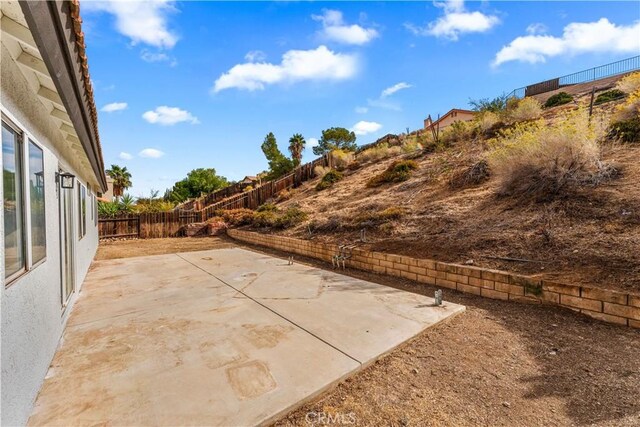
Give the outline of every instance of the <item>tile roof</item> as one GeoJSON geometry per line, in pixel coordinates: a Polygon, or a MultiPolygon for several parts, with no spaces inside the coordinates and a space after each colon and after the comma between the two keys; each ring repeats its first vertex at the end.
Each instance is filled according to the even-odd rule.
{"type": "Polygon", "coordinates": [[[86,46],[82,29],[82,19],[80,15],[80,0],[69,0],[70,11],[73,24],[73,28],[76,39],[75,43],[77,47],[77,51],[80,62],[84,88],[90,111],[89,111],[92,123],[93,131],[95,135],[98,150],[101,160],[103,157],[98,128],[98,120],[97,109],[95,104],[93,87],[91,81],[89,70],[88,59],[86,55],[86,46]]]}

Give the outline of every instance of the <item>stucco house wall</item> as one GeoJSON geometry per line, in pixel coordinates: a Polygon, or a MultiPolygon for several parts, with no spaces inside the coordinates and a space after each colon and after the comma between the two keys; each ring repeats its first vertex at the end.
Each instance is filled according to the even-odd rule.
{"type": "MultiPolygon", "coordinates": [[[[46,233],[46,260],[14,281],[7,287],[1,286],[1,373],[2,377],[1,420],[2,425],[23,425],[27,422],[31,409],[56,349],[68,317],[98,246],[98,231],[92,216],[91,192],[87,191],[87,234],[78,241],[78,181],[86,185],[88,181],[95,181],[90,172],[82,168],[76,159],[77,155],[68,148],[59,131],[49,118],[49,113],[31,89],[15,63],[2,45],[1,88],[0,108],[5,115],[19,126],[44,150],[46,233]],[[61,301],[60,232],[60,218],[55,178],[55,174],[60,166],[77,176],[76,184],[73,190],[75,237],[75,281],[76,291],[71,297],[67,306],[63,309],[61,301]]],[[[0,216],[1,228],[4,219],[0,216]]]]}
{"type": "Polygon", "coordinates": [[[428,119],[424,119],[424,128],[428,130],[435,126],[441,131],[452,124],[457,121],[462,121],[464,122],[473,120],[475,116],[475,112],[466,110],[454,109],[448,112],[438,120],[432,122],[428,119]]]}

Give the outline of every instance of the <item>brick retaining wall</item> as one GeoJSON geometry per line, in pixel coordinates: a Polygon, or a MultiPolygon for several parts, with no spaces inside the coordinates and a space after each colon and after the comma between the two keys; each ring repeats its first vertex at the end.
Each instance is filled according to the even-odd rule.
{"type": "MultiPolygon", "coordinates": [[[[370,251],[355,248],[351,252],[351,257],[346,260],[346,266],[357,269],[400,277],[427,284],[473,294],[489,298],[528,303],[541,303],[565,307],[606,322],[640,328],[640,295],[582,286],[565,284],[499,271],[470,266],[452,264],[426,259],[422,259],[370,251]]],[[[293,253],[330,262],[338,252],[338,245],[322,243],[275,235],[269,235],[229,228],[228,235],[232,238],[249,243],[293,253]]]]}

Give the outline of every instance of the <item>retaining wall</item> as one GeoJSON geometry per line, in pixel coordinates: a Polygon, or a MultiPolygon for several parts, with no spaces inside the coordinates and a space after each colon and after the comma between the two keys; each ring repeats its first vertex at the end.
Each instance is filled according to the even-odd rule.
{"type": "MultiPolygon", "coordinates": [[[[351,257],[346,260],[346,265],[352,268],[400,277],[427,284],[490,298],[525,303],[540,303],[565,307],[605,322],[640,328],[640,294],[632,294],[577,285],[564,284],[516,274],[470,266],[445,263],[437,261],[363,250],[355,248],[351,252],[351,257]]],[[[311,241],[234,229],[230,229],[226,231],[230,237],[241,241],[297,254],[330,262],[338,252],[338,245],[311,241]]]]}

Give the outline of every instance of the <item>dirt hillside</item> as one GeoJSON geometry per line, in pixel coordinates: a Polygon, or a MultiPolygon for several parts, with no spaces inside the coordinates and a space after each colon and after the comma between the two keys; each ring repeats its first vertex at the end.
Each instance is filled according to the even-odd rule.
{"type": "MultiPolygon", "coordinates": [[[[306,239],[335,242],[343,244],[359,242],[364,229],[365,239],[359,246],[372,250],[459,263],[464,263],[539,276],[568,283],[593,285],[605,288],[640,292],[640,145],[608,143],[602,146],[602,161],[614,167],[617,175],[596,185],[584,185],[567,195],[544,201],[523,198],[498,196],[494,177],[475,185],[468,185],[457,188],[451,185],[452,179],[485,157],[489,148],[487,140],[477,139],[457,142],[445,149],[392,156],[382,160],[365,163],[344,170],[344,179],[324,191],[316,191],[317,179],[293,191],[289,199],[279,204],[281,208],[297,206],[308,214],[308,219],[300,225],[283,231],[267,230],[306,239]],[[407,181],[368,188],[367,181],[381,173],[395,160],[412,158],[419,167],[407,181]],[[403,213],[386,221],[368,221],[366,217],[389,209],[403,213]]],[[[588,102],[590,94],[585,94],[573,103],[545,111],[544,116],[549,124],[562,118],[562,112],[588,102]]],[[[613,102],[595,108],[593,117],[610,113],[617,103],[613,102]]]]}

